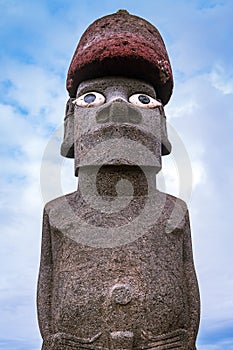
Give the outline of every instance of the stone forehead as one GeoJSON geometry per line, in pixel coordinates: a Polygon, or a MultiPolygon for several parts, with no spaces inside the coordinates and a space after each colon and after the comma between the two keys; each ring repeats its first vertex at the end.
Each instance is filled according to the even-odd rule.
{"type": "Polygon", "coordinates": [[[113,93],[117,91],[127,94],[128,96],[134,93],[145,93],[155,98],[156,94],[154,87],[150,84],[141,80],[121,77],[105,77],[101,78],[93,79],[84,81],[78,86],[77,97],[87,92],[93,91],[102,92],[109,92],[109,94],[113,93]]]}

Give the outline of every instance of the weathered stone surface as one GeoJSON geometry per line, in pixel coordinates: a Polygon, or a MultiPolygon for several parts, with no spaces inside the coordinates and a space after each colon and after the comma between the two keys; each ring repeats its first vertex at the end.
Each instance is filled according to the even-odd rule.
{"type": "MultiPolygon", "coordinates": [[[[44,243],[42,249],[42,265],[39,288],[39,303],[41,331],[44,336],[52,334],[56,337],[62,332],[64,338],[63,349],[68,349],[68,338],[73,335],[74,343],[74,349],[79,349],[86,339],[93,339],[92,348],[109,348],[111,342],[112,332],[130,332],[132,336],[132,343],[127,339],[131,346],[124,349],[140,349],[147,348],[148,344],[159,342],[164,350],[171,342],[175,349],[188,349],[188,339],[193,345],[190,349],[195,349],[194,344],[199,316],[198,299],[198,294],[192,257],[191,242],[187,209],[184,203],[174,197],[157,192],[152,196],[156,207],[161,207],[161,214],[155,219],[155,224],[137,239],[125,245],[120,245],[109,249],[78,243],[82,238],[77,235],[82,222],[88,220],[90,225],[106,227],[110,222],[112,227],[125,225],[125,230],[129,230],[128,234],[132,235],[130,225],[125,224],[131,216],[134,220],[135,211],[140,210],[146,197],[134,198],[139,208],[135,209],[135,204],[128,208],[128,215],[123,222],[121,213],[115,214],[113,220],[109,214],[103,214],[90,208],[84,201],[79,191],[53,201],[46,206],[44,220],[44,243]],[[166,225],[175,205],[179,205],[183,215],[182,221],[170,232],[166,233],[166,225]],[[73,221],[68,217],[64,218],[62,214],[67,204],[73,213],[73,221]],[[68,225],[75,225],[76,239],[70,230],[68,225]]],[[[154,215],[153,210],[146,215],[154,215]]]]}
{"type": "MultiPolygon", "coordinates": [[[[87,349],[98,350],[140,350],[145,349],[162,350],[169,349],[196,350],[195,344],[199,323],[200,300],[192,253],[189,216],[186,204],[182,200],[156,190],[156,176],[161,167],[161,156],[170,152],[171,148],[167,135],[165,115],[161,103],[157,100],[158,94],[156,89],[150,82],[129,78],[104,76],[100,78],[87,80],[78,85],[76,96],[67,103],[64,140],[61,149],[62,155],[75,158],[75,175],[79,178],[77,191],[47,203],[44,212],[40,270],[38,284],[38,317],[41,334],[43,338],[42,350],[66,350],[87,349]]],[[[125,21],[129,15],[121,12],[117,17],[121,23],[125,21]]],[[[99,21],[95,29],[99,30],[99,21]]],[[[118,28],[117,22],[113,25],[118,28]]]]}

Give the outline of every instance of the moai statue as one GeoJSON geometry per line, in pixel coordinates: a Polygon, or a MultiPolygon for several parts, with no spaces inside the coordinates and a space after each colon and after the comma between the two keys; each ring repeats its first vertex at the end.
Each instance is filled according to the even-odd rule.
{"type": "Polygon", "coordinates": [[[70,96],[66,110],[64,139],[61,148],[61,155],[75,159],[75,174],[78,178],[78,188],[75,192],[56,199],[45,205],[44,214],[40,272],[38,284],[38,313],[39,325],[43,340],[42,350],[105,349],[129,350],[134,349],[154,349],[158,350],[173,349],[194,350],[199,323],[199,295],[193,260],[188,212],[186,205],[182,200],[161,192],[156,187],[156,176],[161,168],[161,157],[170,153],[171,148],[166,129],[166,119],[163,107],[169,101],[173,86],[172,71],[164,43],[157,29],[145,20],[121,10],[116,13],[99,19],[89,26],[83,35],[74,54],[68,73],[67,88],[70,96]]]}

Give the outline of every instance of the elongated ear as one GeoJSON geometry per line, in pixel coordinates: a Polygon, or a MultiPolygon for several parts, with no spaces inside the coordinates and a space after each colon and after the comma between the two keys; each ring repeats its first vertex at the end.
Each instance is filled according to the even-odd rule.
{"type": "Polygon", "coordinates": [[[64,121],[64,133],[63,142],[62,142],[60,151],[61,155],[67,158],[74,158],[74,106],[72,102],[73,102],[74,98],[70,98],[67,102],[66,107],[66,113],[64,121]]]}
{"type": "Polygon", "coordinates": [[[165,115],[163,106],[160,106],[159,109],[160,109],[161,117],[161,121],[162,129],[161,127],[162,137],[162,156],[167,155],[169,155],[171,153],[171,149],[172,147],[170,142],[168,138],[166,122],[166,115],[165,115]]]}

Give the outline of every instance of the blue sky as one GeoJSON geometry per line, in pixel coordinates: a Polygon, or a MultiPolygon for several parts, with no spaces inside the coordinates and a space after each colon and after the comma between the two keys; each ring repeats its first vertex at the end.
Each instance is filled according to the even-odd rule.
{"type": "MultiPolygon", "coordinates": [[[[67,69],[81,33],[96,18],[123,8],[152,22],[159,30],[166,44],[173,69],[175,84],[174,93],[166,109],[170,131],[176,130],[188,153],[193,173],[191,196],[186,195],[190,210],[192,229],[194,256],[201,294],[202,310],[198,344],[198,350],[233,350],[233,260],[232,255],[233,239],[231,229],[233,181],[232,133],[233,125],[232,107],[233,93],[233,24],[232,19],[233,1],[141,0],[92,1],[88,0],[50,0],[0,0],[0,116],[1,169],[0,174],[1,239],[0,252],[0,349],[15,350],[39,350],[41,342],[36,319],[35,298],[40,249],[41,221],[42,210],[46,201],[76,188],[72,161],[64,161],[59,155],[59,148],[65,104],[67,99],[65,84],[67,69]]],[[[163,163],[166,191],[178,196],[180,187],[176,161],[171,154],[163,163]]]]}

